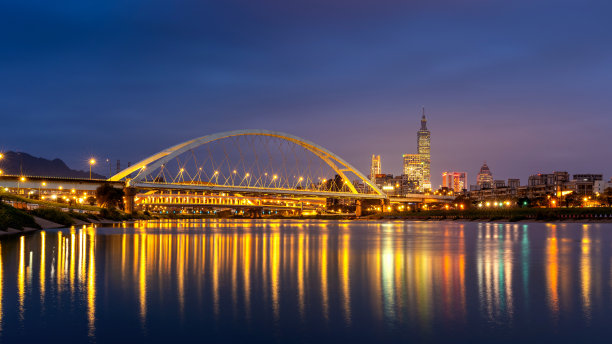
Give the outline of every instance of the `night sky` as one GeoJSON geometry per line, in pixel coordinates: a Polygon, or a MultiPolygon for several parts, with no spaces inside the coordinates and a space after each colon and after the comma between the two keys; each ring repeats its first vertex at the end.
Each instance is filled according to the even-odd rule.
{"type": "MultiPolygon", "coordinates": [[[[612,131],[612,1],[481,1],[326,1],[322,0],[260,1],[92,1],[4,0],[0,5],[0,150],[19,150],[48,158],[62,158],[73,168],[86,169],[89,156],[135,162],[166,147],[191,138],[226,130],[257,128],[283,131],[314,141],[345,158],[367,175],[371,153],[381,154],[384,173],[400,174],[402,153],[415,153],[421,106],[425,106],[432,135],[432,172],[434,187],[440,183],[442,170],[467,171],[472,185],[482,162],[486,160],[497,180],[517,176],[524,184],[529,174],[563,169],[571,173],[603,173],[606,180],[612,175],[610,135],[612,131]]],[[[98,166],[101,173],[109,169],[103,165],[98,166]]]]}

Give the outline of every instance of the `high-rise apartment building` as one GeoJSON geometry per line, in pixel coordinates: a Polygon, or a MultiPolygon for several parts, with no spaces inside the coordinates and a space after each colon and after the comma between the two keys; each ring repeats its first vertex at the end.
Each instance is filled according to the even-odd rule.
{"type": "Polygon", "coordinates": [[[479,173],[478,172],[477,181],[478,186],[482,189],[489,189],[493,187],[493,177],[491,172],[485,161],[485,163],[482,166],[479,173]]]}
{"type": "Polygon", "coordinates": [[[370,173],[369,178],[370,176],[370,180],[374,180],[378,174],[382,174],[381,167],[381,160],[380,155],[372,155],[370,173]]]}
{"type": "Polygon", "coordinates": [[[462,190],[467,189],[467,172],[442,172],[442,187],[445,187],[458,193],[464,191],[462,190]]]}
{"type": "Polygon", "coordinates": [[[423,107],[423,112],[421,122],[421,127],[417,134],[417,151],[420,156],[423,168],[422,183],[420,183],[422,190],[427,189],[431,189],[431,175],[430,171],[431,157],[431,136],[430,132],[427,128],[427,121],[425,115],[425,111],[423,107]]]}

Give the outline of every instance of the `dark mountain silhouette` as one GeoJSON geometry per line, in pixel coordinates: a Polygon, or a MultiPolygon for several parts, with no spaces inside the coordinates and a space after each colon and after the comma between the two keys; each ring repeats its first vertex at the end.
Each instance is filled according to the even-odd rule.
{"type": "MultiPolygon", "coordinates": [[[[55,177],[89,178],[89,171],[82,171],[70,169],[63,161],[59,159],[49,160],[44,158],[36,157],[26,153],[9,151],[4,153],[4,158],[0,160],[0,169],[6,175],[46,176],[55,177]]],[[[92,178],[97,179],[106,179],[106,177],[92,172],[92,178]]]]}

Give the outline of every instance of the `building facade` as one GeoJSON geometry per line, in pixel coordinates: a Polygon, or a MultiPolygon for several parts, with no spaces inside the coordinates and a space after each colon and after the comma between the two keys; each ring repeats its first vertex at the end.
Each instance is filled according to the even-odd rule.
{"type": "Polygon", "coordinates": [[[456,193],[462,192],[468,188],[467,179],[467,172],[442,172],[442,187],[451,190],[456,193]]]}
{"type": "Polygon", "coordinates": [[[420,154],[403,154],[403,173],[407,179],[418,183],[418,185],[422,185],[423,179],[423,164],[420,154]]]}

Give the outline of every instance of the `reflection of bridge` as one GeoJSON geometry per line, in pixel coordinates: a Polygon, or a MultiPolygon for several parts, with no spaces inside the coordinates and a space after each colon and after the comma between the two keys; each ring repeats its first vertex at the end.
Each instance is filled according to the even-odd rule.
{"type": "MultiPolygon", "coordinates": [[[[336,154],[314,143],[289,134],[264,130],[238,130],[209,135],[187,141],[161,151],[112,176],[108,181],[119,187],[124,187],[126,192],[126,211],[131,212],[136,207],[150,208],[223,206],[230,208],[266,207],[284,209],[304,209],[304,203],[322,204],[325,199],[340,199],[356,201],[358,214],[363,200],[379,200],[383,205],[390,202],[417,203],[449,201],[448,197],[413,194],[406,197],[389,199],[381,190],[359,171],[336,154]]],[[[89,190],[103,181],[82,180],[82,184],[89,190]]],[[[67,181],[47,178],[48,188],[67,181]]]]}

